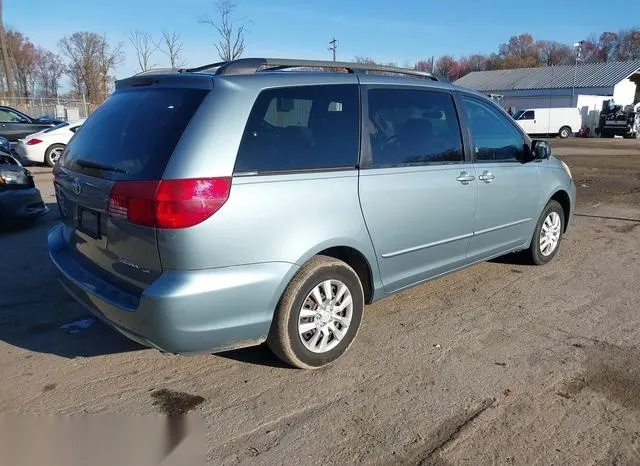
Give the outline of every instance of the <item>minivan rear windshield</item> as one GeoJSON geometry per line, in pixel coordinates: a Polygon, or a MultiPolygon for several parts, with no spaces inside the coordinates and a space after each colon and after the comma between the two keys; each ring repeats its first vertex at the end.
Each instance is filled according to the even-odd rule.
{"type": "Polygon", "coordinates": [[[68,145],[61,163],[63,167],[101,177],[114,179],[145,180],[160,179],[169,160],[184,130],[209,90],[186,88],[159,88],[131,89],[119,91],[108,98],[90,117],[68,145]],[[114,168],[114,170],[100,170],[100,166],[114,168]]]}

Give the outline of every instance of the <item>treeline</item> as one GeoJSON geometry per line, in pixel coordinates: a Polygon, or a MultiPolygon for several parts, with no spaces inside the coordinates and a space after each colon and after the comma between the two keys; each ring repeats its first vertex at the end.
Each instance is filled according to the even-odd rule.
{"type": "MultiPolygon", "coordinates": [[[[561,65],[573,65],[578,57],[578,63],[594,63],[640,59],[640,29],[635,27],[617,32],[604,32],[598,36],[594,34],[576,45],[547,40],[535,40],[531,34],[525,33],[510,38],[508,42],[501,44],[496,52],[489,54],[474,54],[456,59],[448,54],[439,58],[420,60],[413,65],[414,69],[424,71],[434,72],[451,80],[455,80],[473,71],[480,71],[561,65]]],[[[370,57],[355,57],[358,61],[374,63],[370,57]]]]}
{"type": "MultiPolygon", "coordinates": [[[[5,49],[0,56],[0,96],[55,98],[59,96],[61,78],[65,76],[70,79],[71,89],[65,97],[84,98],[90,103],[100,104],[111,91],[115,69],[124,60],[123,43],[110,42],[106,36],[91,32],[77,32],[60,40],[56,51],[47,50],[32,43],[30,39],[18,31],[10,29],[5,32],[5,49]]],[[[640,59],[640,28],[635,27],[617,32],[604,32],[598,36],[594,34],[577,44],[568,44],[547,40],[535,40],[529,32],[512,37],[492,54],[474,54],[457,59],[449,55],[417,61],[413,66],[417,70],[432,71],[451,80],[455,80],[473,71],[492,70],[574,64],[577,58],[579,63],[589,63],[640,59]]],[[[128,38],[132,46],[140,71],[160,66],[179,67],[184,65],[182,41],[177,33],[164,30],[158,38],[144,31],[132,31],[128,38]]],[[[235,23],[230,17],[236,6],[228,0],[217,3],[218,22],[206,17],[200,21],[213,27],[217,37],[216,48],[221,59],[226,60],[237,58],[244,52],[244,25],[235,23]]],[[[373,58],[361,56],[354,59],[359,62],[376,63],[373,58]]],[[[386,64],[396,66],[396,62],[386,64]]]]}
{"type": "MultiPolygon", "coordinates": [[[[110,42],[106,36],[91,32],[77,32],[60,40],[56,51],[47,50],[32,43],[30,39],[16,30],[8,29],[2,36],[2,25],[0,25],[0,47],[4,38],[4,46],[0,55],[0,96],[11,97],[33,97],[54,98],[59,97],[61,79],[66,76],[71,84],[71,89],[64,97],[85,98],[90,104],[98,104],[105,100],[112,88],[115,70],[124,61],[123,42],[110,42]]],[[[140,71],[158,67],[178,68],[185,65],[182,55],[183,43],[178,32],[163,30],[157,37],[145,31],[134,30],[130,32],[128,37],[140,71]]],[[[237,58],[244,52],[245,25],[234,18],[236,6],[231,0],[219,0],[214,5],[214,16],[202,15],[199,22],[208,26],[215,36],[214,45],[222,61],[237,58]]]]}
{"type": "MultiPolygon", "coordinates": [[[[110,42],[106,36],[91,32],[78,32],[62,38],[58,44],[58,53],[36,46],[28,37],[17,31],[9,29],[5,35],[7,54],[0,54],[0,95],[11,97],[33,97],[54,98],[59,97],[61,79],[65,76],[69,78],[71,89],[64,97],[79,98],[84,97],[90,103],[101,103],[111,91],[111,86],[114,80],[114,71],[124,58],[123,44],[110,42]],[[10,66],[5,67],[5,55],[10,66]]],[[[164,32],[163,41],[154,46],[154,51],[167,51],[165,62],[169,65],[173,65],[179,52],[176,48],[181,48],[177,34],[164,32]]]]}

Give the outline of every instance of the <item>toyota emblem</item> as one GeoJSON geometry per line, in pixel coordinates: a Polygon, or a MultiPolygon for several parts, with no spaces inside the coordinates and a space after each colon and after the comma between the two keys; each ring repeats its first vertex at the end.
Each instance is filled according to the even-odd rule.
{"type": "Polygon", "coordinates": [[[78,195],[80,194],[82,190],[82,186],[80,180],[77,178],[75,178],[72,185],[73,186],[73,190],[76,195],[78,195]]]}

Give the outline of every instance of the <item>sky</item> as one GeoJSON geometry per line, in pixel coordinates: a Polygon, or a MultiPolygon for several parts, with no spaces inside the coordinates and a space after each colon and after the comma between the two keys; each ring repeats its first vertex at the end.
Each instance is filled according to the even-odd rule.
{"type": "MultiPolygon", "coordinates": [[[[245,56],[331,59],[328,42],[334,37],[338,40],[337,60],[350,61],[356,56],[367,56],[379,61],[396,63],[401,66],[446,54],[454,56],[493,52],[512,35],[528,32],[535,38],[572,43],[585,38],[591,33],[640,26],[640,2],[624,1],[624,14],[603,14],[603,2],[592,0],[570,3],[551,0],[528,2],[497,0],[391,0],[342,1],[336,0],[309,1],[281,0],[270,1],[248,0],[234,0],[237,6],[236,18],[247,23],[245,56]]],[[[215,16],[215,0],[4,0],[4,24],[22,32],[36,44],[57,52],[59,39],[76,31],[89,31],[105,34],[110,41],[123,43],[125,58],[114,74],[119,78],[138,72],[133,50],[127,38],[129,31],[137,29],[159,37],[162,29],[179,32],[184,43],[184,58],[189,66],[219,61],[214,47],[215,35],[211,27],[197,22],[204,15],[215,16]]],[[[156,61],[159,66],[166,66],[166,60],[159,54],[156,61]]]]}

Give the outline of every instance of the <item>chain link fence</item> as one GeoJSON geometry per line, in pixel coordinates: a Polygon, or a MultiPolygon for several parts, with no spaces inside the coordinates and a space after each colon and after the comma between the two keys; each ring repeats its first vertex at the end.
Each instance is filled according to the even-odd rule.
{"type": "Polygon", "coordinates": [[[71,121],[87,117],[93,106],[82,100],[74,99],[52,98],[20,97],[0,97],[0,105],[11,107],[36,118],[43,116],[48,116],[67,121],[71,121]]]}

